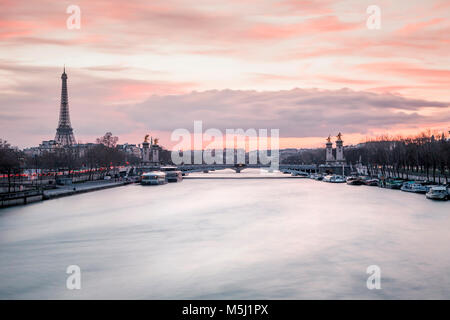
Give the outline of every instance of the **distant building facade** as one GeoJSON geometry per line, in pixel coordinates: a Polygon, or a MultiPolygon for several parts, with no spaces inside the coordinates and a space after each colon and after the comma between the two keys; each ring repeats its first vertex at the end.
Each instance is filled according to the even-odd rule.
{"type": "Polygon", "coordinates": [[[142,154],[142,151],[140,147],[135,144],[131,144],[126,143],[122,144],[118,144],[117,147],[120,150],[129,155],[136,156],[134,157],[141,158],[142,154]]]}
{"type": "Polygon", "coordinates": [[[36,147],[27,148],[23,150],[26,156],[40,156],[45,153],[51,153],[56,152],[62,150],[69,150],[78,156],[81,157],[85,156],[87,151],[91,148],[97,144],[92,143],[80,144],[82,143],[63,147],[54,140],[50,140],[48,141],[44,141],[36,147]]]}
{"type": "Polygon", "coordinates": [[[60,148],[59,144],[54,140],[50,140],[46,141],[42,141],[42,143],[37,147],[33,147],[27,148],[23,150],[26,155],[31,156],[39,156],[46,152],[53,152],[58,148],[60,148]]]}

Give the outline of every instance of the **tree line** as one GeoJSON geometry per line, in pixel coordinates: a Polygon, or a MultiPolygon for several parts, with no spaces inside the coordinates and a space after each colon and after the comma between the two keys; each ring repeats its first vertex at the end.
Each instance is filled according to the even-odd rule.
{"type": "MultiPolygon", "coordinates": [[[[444,178],[448,182],[450,167],[450,143],[449,134],[427,131],[411,137],[395,136],[397,137],[382,136],[369,140],[357,146],[346,146],[343,151],[347,164],[355,165],[359,163],[367,167],[369,174],[375,175],[379,173],[385,175],[407,177],[410,175],[417,174],[436,180],[436,176],[444,178]]],[[[0,174],[7,176],[8,192],[9,192],[16,176],[22,173],[24,169],[37,169],[48,172],[64,170],[70,172],[83,168],[88,170],[91,180],[93,173],[102,168],[109,168],[122,165],[137,165],[142,161],[139,157],[122,151],[117,146],[118,139],[109,132],[96,140],[97,144],[87,149],[82,156],[74,148],[57,148],[51,152],[46,152],[33,156],[28,156],[17,148],[12,147],[7,141],[0,139],[0,174]]],[[[282,163],[293,164],[325,164],[325,148],[315,148],[301,151],[284,159],[282,163]]],[[[160,154],[161,162],[171,164],[171,159],[170,151],[163,149],[160,154]]]]}
{"type": "Polygon", "coordinates": [[[442,177],[448,182],[450,167],[450,141],[449,136],[444,133],[434,133],[427,131],[411,137],[404,137],[400,136],[394,137],[383,136],[373,140],[368,141],[358,148],[347,148],[344,153],[347,161],[353,164],[360,162],[368,168],[369,172],[375,173],[380,172],[384,175],[396,176],[408,179],[409,175],[421,175],[425,177],[429,180],[432,176],[434,181],[442,177]]]}
{"type": "Polygon", "coordinates": [[[138,165],[140,162],[140,158],[132,154],[127,153],[121,150],[117,146],[118,138],[108,132],[104,136],[97,139],[95,145],[86,149],[81,156],[76,148],[56,148],[51,151],[45,151],[36,155],[27,155],[22,151],[17,148],[12,147],[7,141],[0,139],[0,175],[6,175],[8,188],[8,192],[11,192],[11,187],[15,185],[15,180],[23,173],[25,169],[34,169],[38,170],[42,173],[49,173],[61,171],[67,171],[69,176],[73,174],[74,170],[84,169],[88,170],[89,178],[91,180],[93,174],[103,168],[108,168],[104,172],[105,175],[109,172],[110,168],[123,165],[138,165]]]}
{"type": "MultiPolygon", "coordinates": [[[[427,131],[410,137],[396,136],[397,137],[381,136],[369,140],[356,146],[346,146],[344,149],[344,155],[347,164],[355,165],[359,163],[367,167],[369,174],[375,175],[379,173],[385,175],[402,177],[408,179],[409,175],[415,174],[424,176],[428,180],[433,176],[433,180],[444,178],[446,182],[448,181],[450,166],[450,134],[427,131]]],[[[299,164],[325,164],[325,148],[318,148],[316,149],[303,150],[286,158],[282,163],[299,164]]]]}

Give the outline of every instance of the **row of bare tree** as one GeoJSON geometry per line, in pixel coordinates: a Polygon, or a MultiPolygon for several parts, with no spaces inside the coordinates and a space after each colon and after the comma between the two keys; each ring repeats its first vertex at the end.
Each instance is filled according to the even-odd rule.
{"type": "MultiPolygon", "coordinates": [[[[449,136],[444,133],[433,133],[429,131],[424,132],[412,137],[405,137],[399,136],[393,137],[385,136],[381,136],[375,139],[367,141],[357,146],[349,146],[344,148],[344,155],[348,164],[357,165],[355,164],[360,163],[368,168],[369,173],[375,175],[379,173],[391,176],[398,176],[406,178],[413,175],[426,177],[429,181],[432,176],[433,181],[440,180],[440,176],[448,183],[450,167],[450,141],[449,136]]],[[[292,155],[285,159],[282,163],[315,164],[325,164],[325,152],[324,148],[315,149],[303,150],[297,154],[292,155]]]]}
{"type": "Polygon", "coordinates": [[[20,172],[21,158],[20,153],[17,149],[12,147],[7,141],[0,139],[0,175],[7,174],[8,193],[11,192],[11,186],[13,182],[13,179],[16,173],[20,172]]]}
{"type": "Polygon", "coordinates": [[[420,175],[426,177],[428,181],[432,177],[434,182],[438,176],[439,181],[441,176],[447,183],[450,169],[450,140],[447,134],[439,133],[424,132],[414,137],[390,137],[386,136],[380,137],[374,140],[368,141],[358,148],[347,148],[345,151],[345,156],[348,162],[354,164],[360,161],[364,165],[368,167],[369,172],[376,173],[380,172],[384,175],[397,176],[407,178],[411,175],[420,175]]]}
{"type": "Polygon", "coordinates": [[[127,164],[132,165],[136,165],[140,163],[140,159],[134,155],[126,153],[117,148],[117,144],[118,138],[107,132],[105,136],[98,138],[95,145],[87,149],[82,156],[75,148],[58,148],[49,152],[44,152],[38,155],[28,156],[23,152],[13,147],[6,141],[0,139],[0,175],[6,175],[6,179],[4,178],[0,180],[7,181],[8,186],[7,190],[11,193],[11,187],[15,185],[16,180],[20,179],[20,175],[26,169],[37,169],[43,172],[48,173],[60,171],[65,171],[72,175],[74,170],[83,169],[88,169],[89,180],[92,180],[94,174],[101,168],[107,168],[104,172],[105,175],[113,167],[127,164]]]}

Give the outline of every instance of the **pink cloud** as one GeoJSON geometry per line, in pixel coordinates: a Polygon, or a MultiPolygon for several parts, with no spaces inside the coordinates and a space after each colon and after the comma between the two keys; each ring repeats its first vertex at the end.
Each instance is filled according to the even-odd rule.
{"type": "Polygon", "coordinates": [[[5,39],[28,35],[32,33],[32,29],[33,25],[31,23],[17,20],[0,20],[0,39],[5,39]]]}
{"type": "Polygon", "coordinates": [[[448,20],[445,18],[435,18],[430,20],[421,22],[407,24],[397,32],[401,35],[406,35],[421,31],[426,28],[430,26],[433,26],[441,23],[442,22],[448,20]]]}
{"type": "Polygon", "coordinates": [[[364,79],[352,79],[343,77],[333,76],[319,76],[319,78],[328,81],[326,82],[338,83],[344,86],[357,84],[358,85],[372,84],[377,83],[377,81],[364,79]]]}
{"type": "Polygon", "coordinates": [[[329,14],[334,11],[330,8],[332,1],[326,0],[319,1],[307,0],[285,0],[278,3],[277,2],[277,6],[284,7],[288,9],[289,14],[329,14]]]}
{"type": "Polygon", "coordinates": [[[418,80],[425,80],[429,82],[442,83],[450,83],[450,69],[436,69],[420,67],[413,64],[409,64],[401,62],[376,62],[372,63],[362,64],[357,67],[365,70],[380,74],[394,74],[400,76],[404,78],[414,78],[418,80]]]}
{"type": "Polygon", "coordinates": [[[256,39],[280,39],[303,35],[314,35],[318,33],[324,33],[337,32],[355,29],[361,27],[361,23],[349,23],[340,21],[337,16],[325,16],[323,17],[306,19],[303,23],[283,25],[265,24],[258,24],[251,27],[245,34],[246,37],[256,39]]]}
{"type": "Polygon", "coordinates": [[[112,88],[111,93],[104,101],[119,103],[126,101],[133,101],[140,102],[152,95],[171,94],[179,94],[187,92],[191,88],[195,87],[195,83],[173,83],[158,81],[151,82],[149,81],[139,81],[130,80],[126,81],[122,81],[118,84],[114,84],[112,88]]]}
{"type": "MultiPolygon", "coordinates": [[[[2,1],[0,16],[0,67],[6,75],[0,82],[3,119],[20,119],[30,113],[35,117],[43,116],[32,112],[36,107],[49,118],[58,107],[60,65],[66,56],[79,68],[70,70],[69,81],[70,98],[73,105],[73,120],[78,122],[77,130],[87,136],[100,134],[109,129],[121,134],[136,127],[136,121],[117,121],[124,113],[110,111],[119,104],[137,103],[153,96],[183,95],[192,90],[218,89],[219,94],[207,93],[214,97],[198,111],[198,115],[221,116],[214,108],[226,99],[233,101],[234,96],[220,91],[227,88],[264,90],[289,89],[299,86],[335,89],[342,86],[379,93],[400,92],[410,99],[449,100],[450,66],[448,62],[450,25],[446,16],[448,1],[432,1],[407,6],[395,1],[383,10],[383,28],[378,31],[367,31],[365,24],[365,6],[358,1],[330,1],[295,0],[277,1],[235,0],[226,1],[202,0],[191,2],[180,0],[131,0],[121,2],[78,0],[82,12],[82,29],[77,31],[66,30],[68,2],[43,0],[35,7],[23,0],[2,1]],[[83,112],[90,112],[106,119],[83,119],[83,112]],[[135,65],[142,62],[143,71],[135,65]],[[147,71],[154,69],[161,73],[147,71]]],[[[265,94],[245,95],[246,100],[257,99],[252,105],[238,103],[248,114],[248,122],[271,113],[272,108],[281,114],[297,115],[288,110],[265,104],[265,94]]],[[[36,136],[55,129],[53,120],[42,119],[43,128],[22,126],[36,136]]],[[[417,116],[393,115],[399,121],[422,124],[423,118],[417,116]]],[[[283,93],[278,92],[270,96],[272,103],[282,103],[272,97],[283,93]]],[[[4,132],[10,133],[8,123],[2,123],[4,132]]],[[[383,118],[387,125],[396,126],[395,122],[383,118]]],[[[332,105],[337,94],[326,100],[332,105]]],[[[226,114],[227,119],[234,119],[232,114],[226,114]]],[[[198,99],[195,94],[188,99],[198,99]]]]}

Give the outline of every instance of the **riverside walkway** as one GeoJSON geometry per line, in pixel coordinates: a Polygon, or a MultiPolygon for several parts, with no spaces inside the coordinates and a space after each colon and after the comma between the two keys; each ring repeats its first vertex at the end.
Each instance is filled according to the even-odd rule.
{"type": "Polygon", "coordinates": [[[100,180],[96,181],[92,181],[81,183],[64,186],[60,186],[56,189],[44,190],[44,199],[50,199],[72,195],[82,193],[104,189],[116,187],[132,183],[129,181],[111,181],[100,180]]]}

